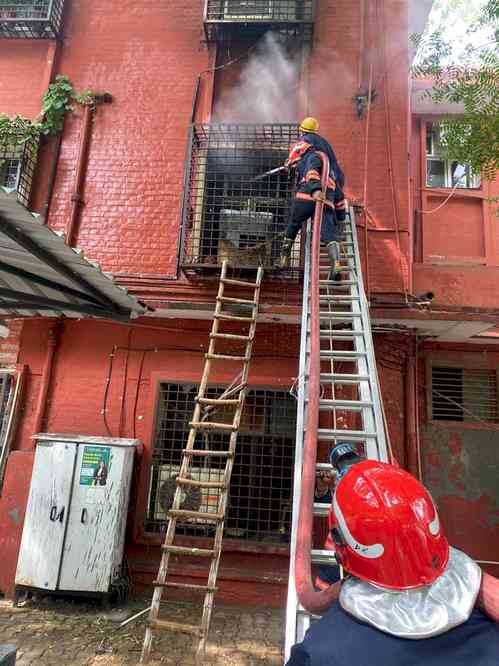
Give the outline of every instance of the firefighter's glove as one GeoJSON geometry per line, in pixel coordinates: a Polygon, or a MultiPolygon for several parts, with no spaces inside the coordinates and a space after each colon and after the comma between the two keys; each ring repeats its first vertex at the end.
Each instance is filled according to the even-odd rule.
{"type": "Polygon", "coordinates": [[[312,194],[312,198],[316,201],[320,201],[324,202],[325,200],[325,198],[322,191],[321,190],[317,190],[312,194]]]}

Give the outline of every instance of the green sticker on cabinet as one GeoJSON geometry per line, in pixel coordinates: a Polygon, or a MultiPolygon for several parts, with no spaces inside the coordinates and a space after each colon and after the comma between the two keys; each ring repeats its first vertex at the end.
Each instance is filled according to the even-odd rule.
{"type": "Polygon", "coordinates": [[[95,487],[101,487],[106,485],[109,471],[110,455],[110,447],[92,446],[84,446],[80,475],[80,485],[95,487]]]}

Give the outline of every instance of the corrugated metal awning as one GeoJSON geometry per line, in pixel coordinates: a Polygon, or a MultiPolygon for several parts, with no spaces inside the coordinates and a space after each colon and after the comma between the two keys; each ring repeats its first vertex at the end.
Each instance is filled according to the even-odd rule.
{"type": "Polygon", "coordinates": [[[62,236],[36,220],[34,216],[17,202],[16,193],[0,188],[0,316],[32,317],[36,316],[99,317],[126,320],[144,313],[148,308],[114,282],[112,278],[102,273],[98,264],[84,258],[82,251],[67,246],[62,236]]]}

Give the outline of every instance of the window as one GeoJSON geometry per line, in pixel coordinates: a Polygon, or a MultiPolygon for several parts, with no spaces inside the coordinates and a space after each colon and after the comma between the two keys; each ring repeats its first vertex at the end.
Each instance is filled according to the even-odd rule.
{"type": "Polygon", "coordinates": [[[11,416],[15,406],[16,391],[15,390],[16,383],[21,379],[12,372],[0,371],[0,489],[2,484],[4,472],[8,454],[8,449],[12,431],[12,420],[11,416]]]}
{"type": "MultiPolygon", "coordinates": [[[[296,403],[289,393],[264,389],[250,389],[247,395],[237,442],[237,450],[232,473],[225,527],[226,538],[279,542],[289,534],[290,529],[296,414],[296,403]]],[[[186,444],[198,386],[182,384],[160,383],[146,523],[147,532],[161,532],[166,527],[166,511],[171,501],[175,486],[173,478],[178,472],[181,461],[181,453],[186,444]]],[[[185,508],[198,508],[203,511],[215,512],[218,501],[217,490],[202,490],[184,497],[185,508]]],[[[208,467],[197,461],[190,467],[190,478],[220,481],[225,462],[211,457],[208,467]]],[[[228,449],[228,433],[199,433],[195,448],[228,449]]],[[[204,522],[191,522],[177,523],[177,533],[195,536],[206,536],[214,533],[214,525],[204,522]]],[[[232,411],[224,413],[223,409],[217,407],[216,422],[232,422],[232,411]]],[[[212,387],[207,394],[211,397],[221,396],[223,389],[212,387]]]]}
{"type": "Polygon", "coordinates": [[[432,419],[439,421],[452,421],[476,423],[482,421],[499,424],[498,409],[497,371],[487,369],[472,369],[447,366],[432,366],[431,370],[432,374],[431,405],[432,419]]]}
{"type": "Polygon", "coordinates": [[[469,165],[461,165],[455,161],[444,159],[442,155],[443,151],[441,143],[441,129],[437,123],[427,123],[426,145],[427,186],[432,187],[451,188],[456,186],[463,189],[475,189],[480,187],[480,176],[472,172],[469,165]]]}
{"type": "MultiPolygon", "coordinates": [[[[183,213],[184,235],[182,261],[184,270],[197,270],[217,266],[225,259],[238,268],[251,268],[261,264],[269,271],[277,266],[282,240],[287,226],[292,194],[292,185],[287,174],[281,171],[261,178],[259,176],[282,165],[288,156],[289,148],[297,138],[297,126],[283,125],[214,124],[193,126],[190,163],[185,186],[187,195],[183,213]]],[[[300,269],[300,239],[294,242],[291,269],[300,269]]]]}
{"type": "Polygon", "coordinates": [[[0,37],[8,38],[51,39],[56,38],[61,28],[63,6],[64,0],[0,0],[0,37]]]}
{"type": "Polygon", "coordinates": [[[18,197],[18,201],[27,207],[29,206],[38,153],[38,143],[34,139],[21,144],[0,144],[0,186],[5,188],[10,191],[17,190],[18,197]]]}

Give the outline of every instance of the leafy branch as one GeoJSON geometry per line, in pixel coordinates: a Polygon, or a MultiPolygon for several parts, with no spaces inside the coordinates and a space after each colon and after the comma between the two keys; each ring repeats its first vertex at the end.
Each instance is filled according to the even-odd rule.
{"type": "Polygon", "coordinates": [[[62,132],[64,124],[64,119],[67,114],[73,112],[76,104],[93,106],[95,102],[95,95],[89,89],[78,95],[68,77],[59,74],[54,83],[50,84],[42,99],[42,108],[40,113],[33,121],[19,115],[12,117],[0,113],[0,146],[7,145],[16,148],[31,140],[36,139],[43,135],[56,135],[62,132]]]}

